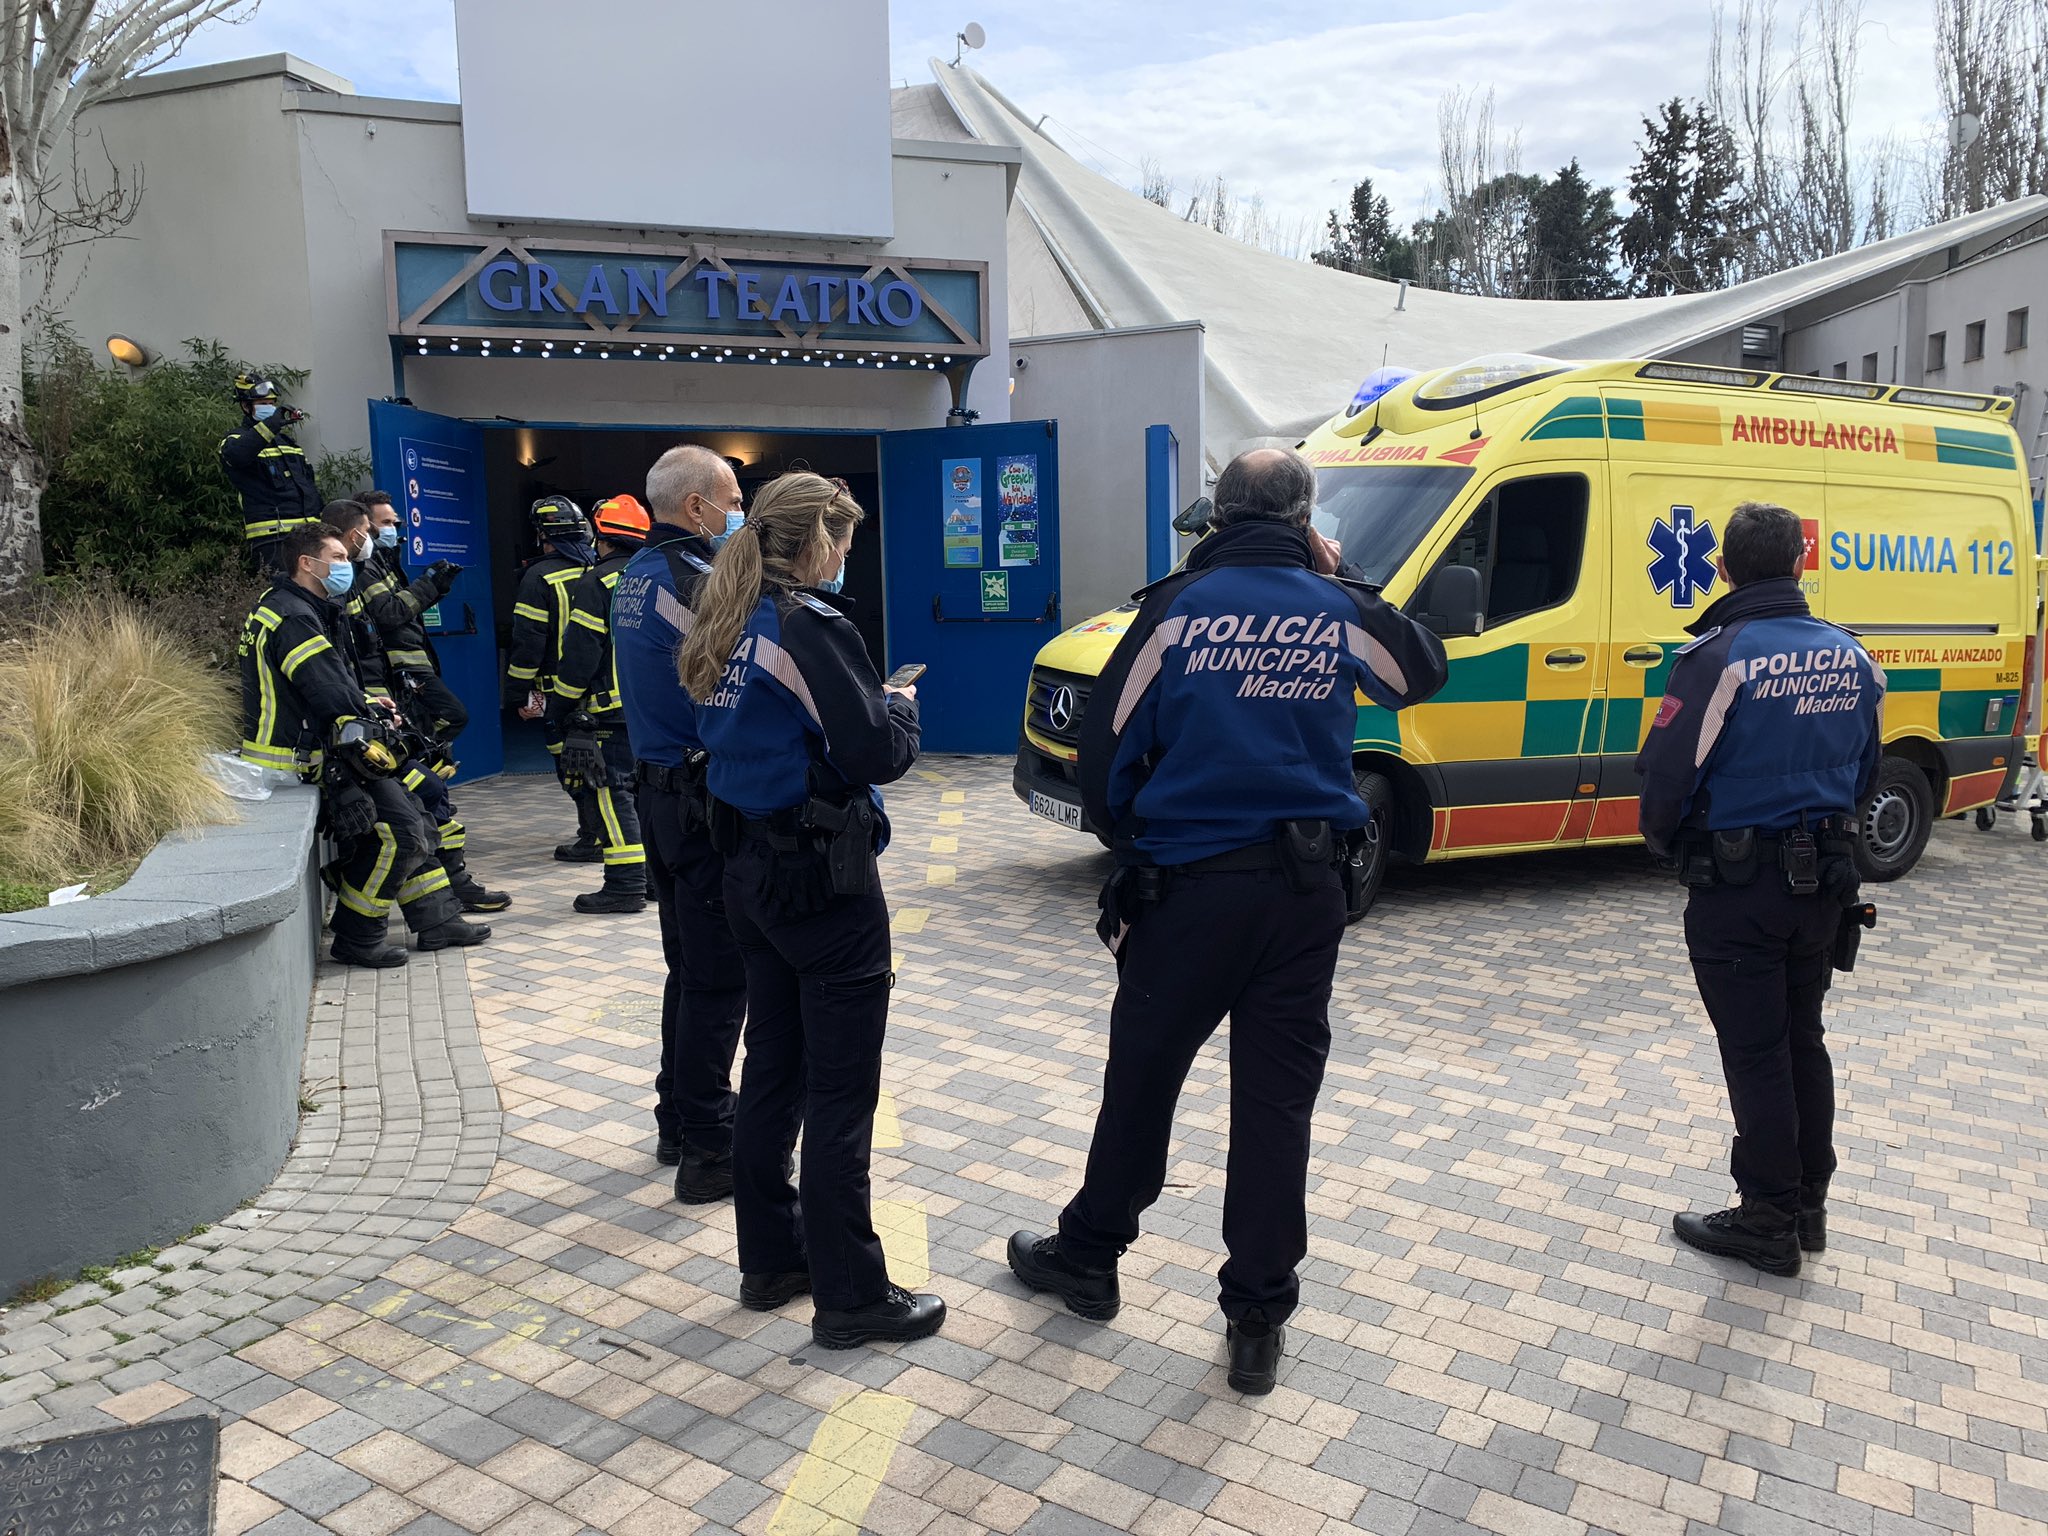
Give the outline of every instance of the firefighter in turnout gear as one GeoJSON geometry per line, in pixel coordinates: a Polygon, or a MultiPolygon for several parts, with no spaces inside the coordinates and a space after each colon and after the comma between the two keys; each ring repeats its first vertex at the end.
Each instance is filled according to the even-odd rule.
{"type": "Polygon", "coordinates": [[[402,560],[403,540],[398,512],[388,492],[373,489],[358,499],[368,514],[371,542],[369,553],[358,565],[358,581],[349,603],[350,612],[368,623],[379,644],[394,690],[416,702],[437,743],[450,745],[468,723],[470,713],[440,675],[439,664],[426,633],[423,616],[448,596],[464,567],[444,559],[433,562],[418,578],[409,578],[402,560]]]}
{"type": "MultiPolygon", "coordinates": [[[[466,867],[466,827],[458,820],[446,784],[457,766],[436,734],[421,695],[395,676],[376,629],[352,600],[345,609],[353,646],[352,667],[368,699],[386,711],[407,753],[394,776],[435,824],[439,860],[465,913],[501,912],[511,906],[510,896],[486,889],[466,867]]],[[[376,546],[369,508],[355,500],[329,503],[322,520],[339,534],[356,568],[358,584],[376,546]]]]}
{"type": "Polygon", "coordinates": [[[282,404],[273,381],[245,374],[235,378],[232,392],[245,418],[244,425],[224,438],[219,449],[220,462],[243,507],[245,557],[258,573],[273,574],[273,560],[284,537],[299,528],[317,525],[321,521],[322,500],[304,451],[288,430],[304,413],[282,404]]]}
{"type": "MultiPolygon", "coordinates": [[[[505,704],[527,720],[544,716],[569,624],[572,587],[596,561],[589,524],[578,504],[564,496],[548,496],[534,502],[529,514],[541,552],[523,569],[515,600],[507,665],[505,704]]],[[[603,854],[597,795],[578,778],[573,784],[561,764],[562,733],[558,722],[548,721],[546,740],[558,780],[576,805],[577,831],[574,841],[557,845],[553,856],[565,862],[602,862],[603,854]]]]}
{"type": "Polygon", "coordinates": [[[1113,832],[1117,870],[1102,894],[1100,932],[1119,965],[1101,1104],[1082,1186],[1061,1214],[1056,1236],[1017,1232],[1009,1242],[1010,1267],[1030,1289],[1053,1292],[1082,1317],[1110,1319],[1121,1305],[1115,1266],[1163,1189],[1176,1102],[1195,1056],[1227,1014],[1230,1018],[1231,1138],[1221,1226],[1228,1255],[1219,1275],[1232,1387],[1251,1394],[1272,1390],[1307,1244],[1306,1185],[1312,1118],[1330,1046],[1328,1011],[1346,909],[1346,846],[1371,817],[1354,781],[1353,740],[1359,694],[1391,710],[1422,702],[1443,687],[1448,671],[1442,643],[1367,587],[1338,579],[1338,551],[1313,533],[1316,476],[1296,452],[1265,448],[1238,457],[1216,482],[1214,529],[1176,573],[1150,587],[1096,687],[1083,720],[1079,767],[1087,814],[1113,832]]]}
{"type": "Polygon", "coordinates": [[[604,868],[603,888],[574,898],[574,910],[586,914],[629,914],[644,911],[647,899],[646,861],[634,793],[634,755],[623,710],[609,626],[614,591],[624,567],[646,541],[651,521],[641,502],[629,494],[599,502],[592,512],[599,558],[569,589],[569,611],[547,707],[551,738],[560,737],[560,767],[596,795],[604,868]]]}
{"type": "Polygon", "coordinates": [[[927,1337],[943,1325],[945,1302],[895,1286],[871,1218],[869,1167],[892,976],[889,919],[875,860],[888,835],[877,785],[898,780],[916,759],[920,731],[914,693],[884,686],[857,631],[833,599],[862,510],[840,482],[792,472],[766,486],[698,589],[695,622],[678,656],[678,674],[698,705],[697,724],[708,751],[714,840],[727,849],[726,908],[747,972],[746,1056],[734,1128],[733,1171],[741,1302],[769,1311],[808,1291],[814,1294],[813,1339],[825,1349],[927,1337]],[[790,1185],[789,1160],[802,1127],[801,1190],[790,1185]]]}
{"type": "Polygon", "coordinates": [[[627,565],[612,596],[611,631],[621,699],[637,760],[639,818],[660,925],[667,977],[663,1000],[661,1062],[655,1082],[658,1163],[676,1168],[675,1196],[689,1205],[721,1199],[732,1193],[733,1065],[746,1007],[745,969],[726,915],[723,854],[712,845],[705,778],[707,757],[696,723],[696,706],[678,680],[675,658],[718,548],[742,519],[742,493],[730,464],[705,447],[684,444],[665,453],[649,471],[646,490],[652,523],[646,545],[627,565]]]}
{"type": "Polygon", "coordinates": [[[372,704],[351,668],[352,643],[340,601],[352,583],[352,566],[342,539],[332,529],[318,525],[288,534],[278,552],[285,571],[251,610],[239,646],[244,708],[242,757],[321,784],[323,827],[341,849],[341,857],[324,872],[337,892],[332,953],[342,963],[381,968],[405,963],[406,950],[385,943],[386,920],[395,899],[424,951],[483,942],[490,929],[466,923],[436,853],[433,826],[395,778],[403,753],[387,711],[372,704]]]}
{"type": "Polygon", "coordinates": [[[1799,515],[1775,504],[1743,503],[1729,518],[1717,563],[1729,588],[1690,627],[1639,757],[1641,831],[1654,854],[1673,860],[1689,893],[1683,924],[1695,979],[1717,1036],[1734,1125],[1731,1170],[1741,1203],[1729,1210],[1675,1215],[1675,1235],[1693,1247],[1787,1277],[1799,1273],[1803,1253],[1825,1249],[1825,1196],[1837,1162],[1833,1147],[1834,1081],[1821,1017],[1832,970],[1852,968],[1861,931],[1875,924],[1875,908],[1861,902],[1854,852],[1858,811],[1876,785],[1882,754],[1883,671],[1849,632],[1811,616],[1801,585],[1807,538],[1799,515]]]}

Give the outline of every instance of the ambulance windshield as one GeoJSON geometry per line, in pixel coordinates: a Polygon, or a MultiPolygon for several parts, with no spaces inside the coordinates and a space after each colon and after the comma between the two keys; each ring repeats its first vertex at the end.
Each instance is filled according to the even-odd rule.
{"type": "Polygon", "coordinates": [[[1312,519],[1317,530],[1341,544],[1346,560],[1361,568],[1368,583],[1383,586],[1436,523],[1474,473],[1468,466],[1321,467],[1317,472],[1318,504],[1312,519]]]}

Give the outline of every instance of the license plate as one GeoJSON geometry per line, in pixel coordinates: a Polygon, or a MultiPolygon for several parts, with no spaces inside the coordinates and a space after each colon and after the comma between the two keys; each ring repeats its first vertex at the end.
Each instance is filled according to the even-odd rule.
{"type": "Polygon", "coordinates": [[[1041,792],[1033,791],[1030,795],[1028,808],[1032,813],[1072,829],[1079,830],[1082,824],[1081,806],[1052,797],[1041,792]]]}

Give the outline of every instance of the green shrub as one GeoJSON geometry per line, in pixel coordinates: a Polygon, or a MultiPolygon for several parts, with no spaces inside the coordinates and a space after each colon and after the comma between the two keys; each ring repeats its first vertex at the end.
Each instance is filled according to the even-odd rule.
{"type": "Polygon", "coordinates": [[[68,601],[45,601],[0,648],[0,880],[47,890],[82,878],[103,881],[132,866],[164,835],[179,828],[233,820],[232,803],[204,770],[206,754],[233,745],[240,715],[233,681],[140,610],[106,597],[74,596],[68,601]]]}

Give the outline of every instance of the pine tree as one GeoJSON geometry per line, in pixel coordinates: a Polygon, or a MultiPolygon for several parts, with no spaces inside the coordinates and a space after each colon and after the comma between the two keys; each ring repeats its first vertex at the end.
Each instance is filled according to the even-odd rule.
{"type": "Polygon", "coordinates": [[[1621,259],[1631,272],[1629,291],[1636,295],[1661,295],[1685,291],[1684,230],[1692,211],[1695,178],[1691,164],[1694,140],[1694,122],[1683,101],[1675,97],[1661,106],[1657,119],[1642,118],[1644,135],[1627,182],[1632,211],[1619,228],[1618,243],[1621,259]]]}
{"type": "Polygon", "coordinates": [[[1529,270],[1524,294],[1532,298],[1587,299],[1614,296],[1619,286],[1613,269],[1617,219],[1612,188],[1593,188],[1575,158],[1553,178],[1534,187],[1527,200],[1529,270]]]}
{"type": "Polygon", "coordinates": [[[1416,277],[1414,254],[1408,242],[1394,229],[1388,199],[1377,193],[1370,177],[1362,179],[1354,188],[1343,216],[1335,209],[1328,216],[1325,247],[1311,254],[1315,263],[1344,271],[1390,279],[1416,277]]]}

